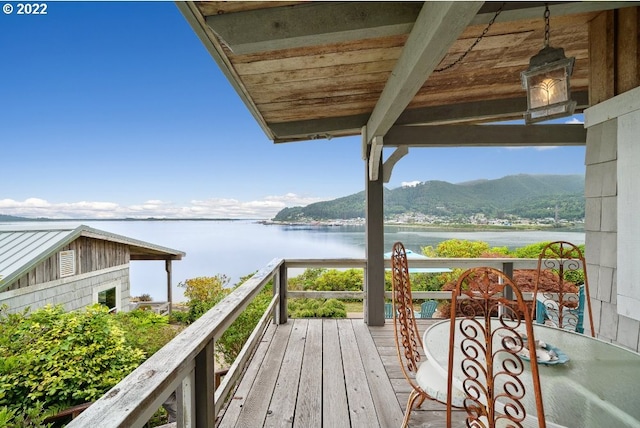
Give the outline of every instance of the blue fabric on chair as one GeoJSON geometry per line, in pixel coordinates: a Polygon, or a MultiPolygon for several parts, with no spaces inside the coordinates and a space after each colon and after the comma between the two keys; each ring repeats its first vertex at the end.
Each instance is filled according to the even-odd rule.
{"type": "Polygon", "coordinates": [[[420,318],[431,318],[433,315],[437,307],[438,303],[438,302],[434,300],[428,300],[430,301],[423,302],[421,305],[420,318]]]}
{"type": "Polygon", "coordinates": [[[576,332],[583,334],[584,332],[583,322],[584,318],[585,293],[585,286],[583,285],[579,287],[577,317],[576,332]]]}
{"type": "Polygon", "coordinates": [[[385,318],[390,319],[393,317],[393,313],[392,304],[390,303],[385,303],[384,309],[385,317],[385,318]]]}

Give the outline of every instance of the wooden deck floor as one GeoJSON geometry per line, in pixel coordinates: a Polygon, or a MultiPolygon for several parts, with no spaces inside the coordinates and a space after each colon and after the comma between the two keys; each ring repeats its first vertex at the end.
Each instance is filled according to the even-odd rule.
{"type": "MultiPolygon", "coordinates": [[[[389,320],[384,327],[369,327],[360,319],[294,319],[283,325],[269,327],[253,358],[251,363],[227,407],[220,415],[218,427],[328,427],[400,427],[410,388],[401,372],[396,353],[392,324],[389,320]]],[[[445,427],[445,405],[427,400],[421,408],[413,411],[410,427],[445,427]]],[[[433,320],[418,320],[420,331],[424,331],[433,320]]]]}

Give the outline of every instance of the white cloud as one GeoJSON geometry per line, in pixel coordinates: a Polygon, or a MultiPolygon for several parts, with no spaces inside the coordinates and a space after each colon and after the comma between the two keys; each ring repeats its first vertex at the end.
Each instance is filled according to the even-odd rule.
{"type": "Polygon", "coordinates": [[[415,187],[421,183],[421,181],[417,180],[413,181],[407,182],[401,182],[401,187],[415,187]]]}
{"type": "Polygon", "coordinates": [[[88,218],[102,219],[117,218],[147,218],[151,217],[164,218],[273,218],[282,208],[294,206],[305,205],[327,199],[299,195],[288,193],[284,195],[275,195],[267,196],[259,200],[247,201],[241,201],[236,199],[214,198],[202,200],[192,200],[184,207],[168,201],[156,200],[150,200],[137,204],[125,206],[113,202],[85,201],[66,203],[51,203],[43,199],[35,198],[30,198],[20,201],[9,199],[0,200],[0,214],[33,218],[42,217],[57,219],[88,218]]]}
{"type": "Polygon", "coordinates": [[[568,124],[584,124],[584,121],[574,116],[572,118],[563,123],[568,124]]]}

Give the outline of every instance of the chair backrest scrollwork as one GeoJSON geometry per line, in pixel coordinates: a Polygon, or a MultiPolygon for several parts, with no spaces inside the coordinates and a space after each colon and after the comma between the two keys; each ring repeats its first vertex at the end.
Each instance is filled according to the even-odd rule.
{"type": "Polygon", "coordinates": [[[392,274],[392,313],[396,343],[399,358],[403,362],[402,367],[403,373],[413,387],[417,388],[410,373],[415,374],[421,358],[419,351],[422,346],[422,340],[418,331],[414,313],[406,252],[404,245],[397,241],[393,247],[391,258],[392,274]]]}
{"type": "Polygon", "coordinates": [[[591,308],[588,278],[585,259],[580,248],[570,242],[562,241],[555,241],[544,246],[539,255],[536,273],[536,279],[533,292],[533,301],[532,312],[538,308],[544,311],[554,325],[560,328],[570,329],[579,332],[583,331],[582,320],[586,306],[591,334],[595,338],[595,332],[591,308]],[[553,289],[540,289],[543,282],[553,281],[553,289]],[[576,281],[583,281],[584,285],[575,284],[576,281]]]}
{"type": "Polygon", "coordinates": [[[470,268],[460,275],[452,295],[452,307],[450,324],[447,400],[447,426],[451,428],[452,402],[452,392],[455,386],[454,378],[462,383],[461,389],[465,394],[464,407],[467,412],[467,427],[484,427],[507,426],[522,427],[527,416],[524,397],[531,393],[535,399],[535,415],[539,427],[546,427],[536,356],[536,346],[531,315],[520,290],[506,274],[492,267],[470,268]],[[505,287],[512,287],[514,300],[507,300],[504,296],[505,287]],[[529,362],[526,356],[534,356],[529,362]]]}

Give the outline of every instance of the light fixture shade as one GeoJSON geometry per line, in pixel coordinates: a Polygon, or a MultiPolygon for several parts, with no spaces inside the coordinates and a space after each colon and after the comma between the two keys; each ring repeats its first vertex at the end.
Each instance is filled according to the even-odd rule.
{"type": "Polygon", "coordinates": [[[547,46],[530,60],[529,68],[521,73],[522,84],[527,93],[527,105],[528,109],[525,115],[526,124],[547,120],[554,118],[572,115],[577,102],[570,100],[570,80],[575,58],[566,58],[562,48],[554,48],[547,46]]]}

